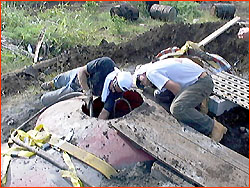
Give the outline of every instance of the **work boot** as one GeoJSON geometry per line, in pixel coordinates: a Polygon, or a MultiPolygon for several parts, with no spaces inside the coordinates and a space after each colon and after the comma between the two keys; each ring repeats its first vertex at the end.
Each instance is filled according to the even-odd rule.
{"type": "Polygon", "coordinates": [[[202,101],[202,102],[200,106],[200,112],[204,114],[207,114],[208,112],[208,100],[210,99],[206,98],[202,101]]]}
{"type": "Polygon", "coordinates": [[[54,82],[52,81],[48,81],[50,82],[46,82],[42,84],[41,83],[41,88],[44,90],[52,90],[54,87],[54,82]]]}
{"type": "Polygon", "coordinates": [[[210,135],[210,136],[214,141],[219,142],[220,142],[223,137],[224,133],[225,135],[227,131],[227,128],[225,127],[220,123],[214,119],[214,126],[212,131],[210,135]]]}

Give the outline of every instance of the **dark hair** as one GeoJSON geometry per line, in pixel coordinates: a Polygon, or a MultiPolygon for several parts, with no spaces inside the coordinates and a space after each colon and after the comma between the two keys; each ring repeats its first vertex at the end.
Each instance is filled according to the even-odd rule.
{"type": "Polygon", "coordinates": [[[136,81],[136,86],[140,89],[144,89],[144,86],[139,79],[139,76],[137,76],[136,81]]]}

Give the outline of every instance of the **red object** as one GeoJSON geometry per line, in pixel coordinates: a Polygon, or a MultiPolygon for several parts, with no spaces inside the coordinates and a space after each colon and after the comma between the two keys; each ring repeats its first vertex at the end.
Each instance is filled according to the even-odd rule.
{"type": "MultiPolygon", "coordinates": [[[[38,119],[37,124],[43,124],[46,129],[53,134],[62,136],[66,136],[69,131],[73,128],[74,132],[73,138],[75,145],[103,159],[117,169],[130,166],[136,163],[141,161],[145,161],[154,160],[151,156],[131,143],[128,139],[118,133],[112,126],[108,120],[100,120],[96,118],[91,118],[85,114],[83,114],[81,110],[82,106],[82,102],[80,98],[75,98],[60,102],[52,106],[42,113],[38,119]]],[[[133,107],[138,106],[139,103],[131,103],[133,107]]],[[[133,100],[126,96],[129,101],[133,100]]],[[[125,94],[129,96],[129,93],[125,94]]]]}
{"type": "MultiPolygon", "coordinates": [[[[115,130],[109,120],[99,120],[96,118],[92,118],[83,113],[81,109],[83,102],[81,98],[75,98],[60,102],[50,107],[43,112],[38,119],[36,125],[43,124],[46,130],[55,135],[61,136],[67,136],[71,129],[74,129],[74,134],[72,138],[71,143],[91,153],[104,160],[115,168],[119,169],[132,166],[138,162],[149,161],[155,160],[154,158],[145,152],[115,130]]],[[[72,184],[61,177],[59,169],[50,163],[38,156],[34,156],[29,159],[15,158],[11,161],[8,173],[8,179],[6,187],[38,187],[42,186],[51,187],[68,187],[72,184]]],[[[74,164],[83,179],[91,185],[96,187],[99,186],[102,180],[102,176],[96,170],[77,160],[78,162],[74,161],[74,164]]],[[[133,109],[141,104],[143,101],[139,94],[131,91],[132,92],[126,92],[124,96],[130,102],[133,109]]],[[[57,159],[60,159],[62,154],[55,151],[53,156],[57,159]]],[[[100,105],[97,99],[95,104],[98,108],[100,105]]],[[[122,105],[118,105],[118,111],[120,107],[125,107],[122,105]]],[[[46,152],[53,152],[52,148],[46,152]]],[[[76,160],[73,157],[72,160],[76,160]]]]}

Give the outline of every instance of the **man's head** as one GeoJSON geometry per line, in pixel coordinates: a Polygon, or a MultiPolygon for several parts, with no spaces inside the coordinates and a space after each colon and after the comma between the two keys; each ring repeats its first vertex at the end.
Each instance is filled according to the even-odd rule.
{"type": "Polygon", "coordinates": [[[144,87],[151,86],[151,82],[149,80],[146,75],[146,72],[145,72],[142,74],[137,75],[136,80],[136,86],[140,89],[144,89],[144,87]]]}
{"type": "Polygon", "coordinates": [[[116,77],[112,80],[111,88],[112,92],[124,92],[130,90],[132,86],[132,76],[130,72],[122,71],[123,72],[119,72],[116,77]]]}
{"type": "Polygon", "coordinates": [[[140,89],[144,89],[145,86],[149,86],[150,84],[150,82],[146,76],[147,69],[148,70],[150,70],[150,65],[151,67],[152,63],[148,63],[143,65],[138,65],[136,68],[134,75],[133,74],[134,80],[134,84],[140,89]]]}
{"type": "Polygon", "coordinates": [[[144,90],[142,89],[144,89],[144,85],[142,83],[140,79],[140,75],[137,75],[136,80],[136,84],[137,88],[144,90]]]}

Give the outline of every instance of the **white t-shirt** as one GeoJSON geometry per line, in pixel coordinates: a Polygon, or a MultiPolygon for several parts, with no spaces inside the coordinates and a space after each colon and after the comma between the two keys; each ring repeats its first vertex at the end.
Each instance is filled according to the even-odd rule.
{"type": "Polygon", "coordinates": [[[181,87],[182,89],[196,82],[201,74],[201,73],[205,71],[203,68],[191,60],[186,58],[170,58],[162,60],[161,60],[154,63],[147,69],[146,74],[147,78],[160,90],[162,90],[167,81],[171,80],[178,83],[181,87]]]}
{"type": "Polygon", "coordinates": [[[107,75],[106,80],[105,78],[104,86],[102,91],[101,100],[103,102],[105,102],[110,92],[109,87],[110,82],[112,81],[119,72],[121,72],[118,68],[114,67],[114,71],[113,71],[107,75]]]}

